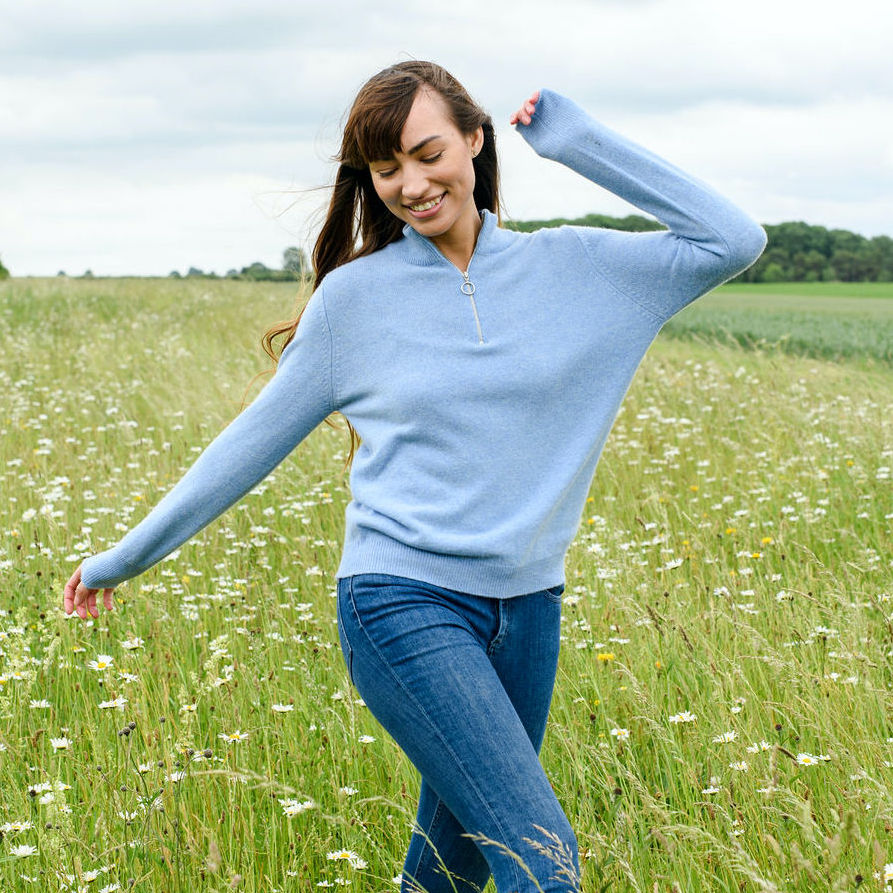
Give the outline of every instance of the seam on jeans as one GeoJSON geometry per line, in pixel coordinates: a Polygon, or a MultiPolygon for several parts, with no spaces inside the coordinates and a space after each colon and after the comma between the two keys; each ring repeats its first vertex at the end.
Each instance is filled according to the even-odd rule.
{"type": "Polygon", "coordinates": [[[499,621],[496,634],[487,646],[486,652],[490,657],[500,648],[506,636],[508,629],[508,610],[504,611],[504,600],[500,599],[496,604],[499,621]]]}
{"type": "MultiPolygon", "coordinates": [[[[390,663],[386,660],[369,634],[363,626],[356,604],[353,589],[353,577],[349,581],[348,589],[352,607],[359,629],[366,637],[372,649],[406,697],[415,705],[447,752],[451,756],[459,770],[471,788],[476,794],[504,839],[508,840],[509,836],[463,763],[452,749],[448,740],[444,737],[423,706],[394,671],[390,663]]],[[[513,883],[523,883],[523,879],[519,876],[517,865],[510,858],[511,868],[514,874],[513,883]]]]}
{"type": "Polygon", "coordinates": [[[343,619],[343,612],[341,594],[336,592],[336,623],[343,637],[346,648],[346,654],[344,654],[348,678],[352,686],[353,684],[352,668],[353,658],[353,649],[348,640],[344,626],[343,619]]]}
{"type": "MultiPolygon", "coordinates": [[[[433,813],[427,829],[424,829],[424,837],[422,849],[416,864],[414,878],[418,878],[424,861],[430,863],[432,858],[436,859],[434,863],[436,865],[437,852],[431,843],[434,828],[441,816],[443,811],[446,807],[442,799],[437,794],[437,805],[433,813]],[[425,860],[429,853],[434,854],[425,860]]],[[[429,868],[428,863],[424,867],[429,868]]]]}

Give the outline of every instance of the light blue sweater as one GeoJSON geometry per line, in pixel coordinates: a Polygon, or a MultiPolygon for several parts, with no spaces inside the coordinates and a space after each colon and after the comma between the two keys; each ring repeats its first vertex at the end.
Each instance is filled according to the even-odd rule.
{"type": "Polygon", "coordinates": [[[763,228],[710,187],[593,120],[572,101],[544,89],[531,124],[516,127],[540,156],[555,160],[658,218],[670,231],[635,233],[569,226],[524,234],[498,228],[495,215],[486,211],[468,272],[474,295],[462,274],[425,238],[406,226],[403,239],[329,272],[310,299],[294,339],[283,352],[276,373],[257,398],[204,451],[182,479],[116,547],[85,560],[81,579],[90,588],[112,587],[146,570],[213,520],[268,475],[329,413],[341,411],[363,439],[352,466],[343,555],[337,576],[374,572],[405,576],[473,594],[510,597],[563,583],[565,554],[575,534],[600,453],[638,365],[663,324],[683,307],[752,264],[766,246],[763,228]]]}

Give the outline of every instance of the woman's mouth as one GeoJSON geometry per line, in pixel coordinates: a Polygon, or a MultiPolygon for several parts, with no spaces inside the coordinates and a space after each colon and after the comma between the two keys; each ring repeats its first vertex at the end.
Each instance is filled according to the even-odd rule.
{"type": "Polygon", "coordinates": [[[431,199],[406,206],[411,215],[418,219],[424,219],[432,216],[438,212],[446,193],[431,199]]]}

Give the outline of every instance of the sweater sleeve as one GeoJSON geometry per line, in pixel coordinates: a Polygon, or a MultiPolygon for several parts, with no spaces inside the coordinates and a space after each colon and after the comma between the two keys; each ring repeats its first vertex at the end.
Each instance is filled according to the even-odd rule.
{"type": "Polygon", "coordinates": [[[332,379],[332,343],[322,295],[318,290],[309,300],[294,337],[282,353],[275,374],[254,401],[210,443],[187,472],[147,516],[114,547],[85,560],[82,567],[82,583],[89,588],[113,587],[147,570],[215,519],[267,476],[321,422],[336,409],[332,379]]]}
{"type": "Polygon", "coordinates": [[[653,216],[668,227],[668,231],[632,233],[596,228],[574,227],[596,271],[624,295],[653,313],[662,323],[699,296],[735,276],[755,262],[767,244],[765,231],[740,209],[704,183],[596,121],[575,103],[549,90],[542,90],[530,125],[517,124],[518,131],[540,156],[559,162],[653,216]]]}

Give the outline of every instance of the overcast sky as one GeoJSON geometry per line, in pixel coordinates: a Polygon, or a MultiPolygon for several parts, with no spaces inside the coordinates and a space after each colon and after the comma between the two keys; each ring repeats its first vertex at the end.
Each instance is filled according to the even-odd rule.
{"type": "Polygon", "coordinates": [[[511,112],[534,88],[549,87],[571,97],[601,121],[718,188],[763,224],[796,219],[871,235],[893,233],[893,4],[888,0],[851,0],[833,5],[802,0],[469,0],[348,2],[344,0],[93,0],[16,3],[0,0],[0,256],[13,275],[97,274],[164,275],[193,266],[222,273],[258,260],[278,268],[287,245],[310,247],[328,193],[313,188],[330,183],[341,121],[359,86],[374,72],[404,58],[434,59],[452,71],[496,120],[506,211],[514,218],[634,213],[633,207],[560,167],[538,158],[507,122],[511,112]]]}

